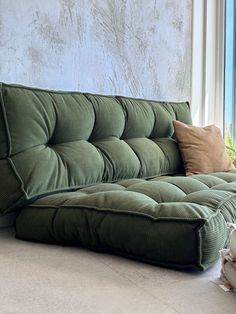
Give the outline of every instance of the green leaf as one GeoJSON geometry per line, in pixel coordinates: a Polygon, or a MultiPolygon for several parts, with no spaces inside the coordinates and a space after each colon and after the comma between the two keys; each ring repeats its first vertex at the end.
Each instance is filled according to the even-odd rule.
{"type": "Polygon", "coordinates": [[[226,135],[225,140],[226,146],[228,153],[228,154],[230,157],[232,161],[232,162],[236,162],[236,146],[234,144],[233,138],[228,128],[226,128],[226,135]]]}

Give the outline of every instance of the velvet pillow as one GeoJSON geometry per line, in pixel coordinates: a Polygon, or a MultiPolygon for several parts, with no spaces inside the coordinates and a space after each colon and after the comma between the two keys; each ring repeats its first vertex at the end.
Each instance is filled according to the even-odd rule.
{"type": "Polygon", "coordinates": [[[182,157],[186,174],[187,176],[190,175],[204,173],[221,172],[228,171],[235,168],[230,159],[227,153],[225,144],[219,128],[214,125],[203,127],[198,127],[190,125],[185,124],[179,121],[173,121],[176,139],[177,139],[182,157]]]}

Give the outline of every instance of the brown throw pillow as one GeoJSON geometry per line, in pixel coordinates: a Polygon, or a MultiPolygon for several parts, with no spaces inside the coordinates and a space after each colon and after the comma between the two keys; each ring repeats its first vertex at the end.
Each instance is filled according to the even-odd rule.
{"type": "Polygon", "coordinates": [[[203,127],[198,127],[190,125],[185,124],[179,121],[173,121],[175,131],[175,135],[178,142],[184,165],[185,171],[187,176],[195,174],[204,173],[221,172],[228,171],[235,168],[230,159],[227,153],[225,144],[219,128],[214,125],[203,127]]]}

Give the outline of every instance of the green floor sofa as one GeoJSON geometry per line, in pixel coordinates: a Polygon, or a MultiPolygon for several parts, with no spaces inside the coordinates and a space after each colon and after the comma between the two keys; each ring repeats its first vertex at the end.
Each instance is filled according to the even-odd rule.
{"type": "Polygon", "coordinates": [[[174,139],[173,120],[178,120],[190,124],[191,118],[188,102],[177,103],[163,102],[117,96],[105,96],[74,92],[59,92],[5,84],[0,85],[0,209],[1,213],[18,212],[15,224],[17,238],[25,240],[55,244],[80,246],[101,252],[109,252],[158,265],[169,267],[205,270],[218,259],[220,250],[227,244],[229,232],[226,223],[236,221],[236,171],[209,174],[185,177],[178,146],[174,139]]]}

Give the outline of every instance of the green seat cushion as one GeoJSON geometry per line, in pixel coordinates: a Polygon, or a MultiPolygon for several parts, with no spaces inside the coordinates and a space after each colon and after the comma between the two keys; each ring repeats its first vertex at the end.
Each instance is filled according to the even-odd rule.
{"type": "Polygon", "coordinates": [[[56,194],[44,197],[23,208],[16,219],[16,234],[18,238],[49,243],[55,243],[65,245],[77,245],[99,251],[110,252],[155,264],[178,268],[187,268],[205,270],[218,259],[220,250],[228,243],[228,233],[227,222],[235,222],[236,197],[235,190],[236,173],[218,173],[209,175],[197,176],[185,177],[181,176],[169,177],[158,177],[150,180],[138,179],[121,180],[116,183],[103,183],[80,189],[76,191],[56,194]]]}

